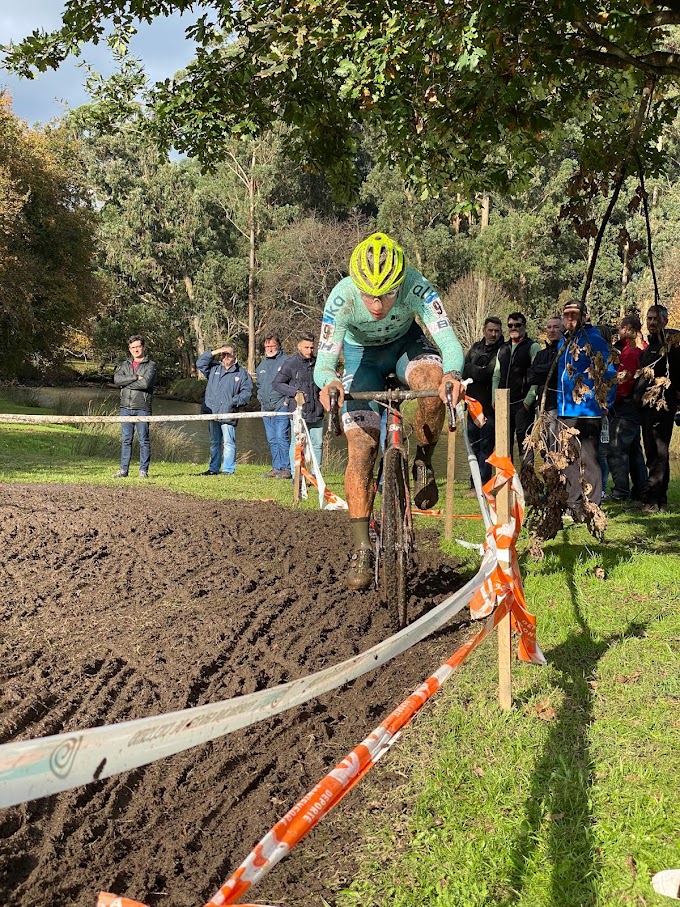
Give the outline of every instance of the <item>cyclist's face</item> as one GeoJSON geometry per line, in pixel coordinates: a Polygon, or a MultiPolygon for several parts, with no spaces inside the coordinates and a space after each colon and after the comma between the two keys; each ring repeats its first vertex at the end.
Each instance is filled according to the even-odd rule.
{"type": "Polygon", "coordinates": [[[399,290],[397,289],[377,297],[363,292],[360,293],[362,300],[368,311],[374,320],[380,320],[386,317],[389,313],[397,299],[399,290]]]}

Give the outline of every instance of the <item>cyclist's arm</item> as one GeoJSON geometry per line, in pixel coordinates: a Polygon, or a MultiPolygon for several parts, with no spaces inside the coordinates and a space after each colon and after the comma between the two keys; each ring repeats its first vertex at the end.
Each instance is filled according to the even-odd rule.
{"type": "Polygon", "coordinates": [[[415,313],[420,317],[442,354],[444,372],[459,382],[464,365],[464,355],[462,347],[455,333],[438,293],[432,288],[426,299],[418,298],[415,308],[415,313]]]}
{"type": "Polygon", "coordinates": [[[343,403],[344,395],[342,385],[337,375],[337,367],[347,328],[351,302],[343,297],[337,286],[331,293],[325,305],[322,320],[321,330],[317,350],[317,358],[314,371],[314,382],[320,389],[320,399],[324,409],[328,411],[330,404],[328,389],[332,384],[339,388],[339,406],[343,403]]]}

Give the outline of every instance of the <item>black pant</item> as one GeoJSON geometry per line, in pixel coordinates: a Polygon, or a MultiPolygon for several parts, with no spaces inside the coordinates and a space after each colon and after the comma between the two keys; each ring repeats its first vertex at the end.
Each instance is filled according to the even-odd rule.
{"type": "Polygon", "coordinates": [[[578,429],[578,434],[572,442],[572,448],[576,455],[574,460],[565,468],[568,495],[567,506],[571,509],[579,510],[583,497],[583,493],[581,485],[581,469],[583,468],[583,478],[586,485],[590,485],[591,489],[587,496],[589,501],[599,506],[601,502],[602,492],[602,474],[599,458],[599,447],[601,427],[601,417],[585,418],[565,417],[561,420],[566,426],[578,429]]]}
{"type": "Polygon", "coordinates": [[[528,410],[522,401],[518,403],[514,403],[510,405],[510,456],[513,457],[514,453],[514,442],[516,437],[520,459],[523,459],[525,455],[524,442],[529,429],[534,420],[534,407],[528,410]]]}
{"type": "Polygon", "coordinates": [[[642,414],[642,435],[648,471],[648,479],[642,493],[643,502],[665,506],[667,502],[667,493],[670,477],[669,448],[674,425],[674,411],[662,410],[658,411],[647,407],[643,407],[642,414]]]}
{"type": "MultiPolygon", "coordinates": [[[[489,415],[485,411],[486,423],[481,427],[477,426],[470,415],[468,415],[468,436],[479,466],[482,483],[486,483],[491,478],[492,470],[491,465],[485,461],[493,453],[495,441],[495,422],[493,412],[489,415]]],[[[470,482],[472,487],[472,476],[470,482]]]]}

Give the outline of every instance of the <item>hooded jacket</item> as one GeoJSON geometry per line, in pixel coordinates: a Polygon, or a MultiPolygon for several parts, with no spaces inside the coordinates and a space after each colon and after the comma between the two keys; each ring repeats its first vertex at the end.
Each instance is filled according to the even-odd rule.
{"type": "MultiPolygon", "coordinates": [[[[207,379],[207,385],[201,410],[202,413],[228,413],[236,411],[251,399],[253,386],[252,379],[246,370],[237,361],[226,370],[221,362],[213,361],[212,350],[207,350],[196,360],[196,366],[207,379]]],[[[224,419],[224,424],[237,425],[237,420],[224,419]]]]}
{"type": "Polygon", "coordinates": [[[279,393],[287,399],[289,412],[293,412],[296,408],[295,395],[298,391],[302,391],[305,397],[305,402],[302,409],[302,415],[306,422],[311,424],[319,422],[323,419],[324,410],[319,398],[319,388],[314,382],[314,369],[316,361],[315,356],[306,359],[297,351],[293,356],[286,361],[277,374],[273,382],[273,390],[279,393]]]}
{"type": "Polygon", "coordinates": [[[285,398],[282,394],[273,390],[272,384],[275,377],[289,357],[280,349],[275,356],[263,358],[256,368],[257,384],[257,398],[263,411],[275,411],[279,409],[285,398]]]}
{"type": "Polygon", "coordinates": [[[616,393],[616,385],[614,381],[616,367],[612,361],[610,347],[596,328],[590,325],[585,325],[579,329],[571,339],[565,338],[559,348],[557,370],[558,377],[557,398],[558,416],[568,418],[602,418],[603,411],[595,396],[594,389],[594,380],[587,373],[597,352],[601,354],[605,363],[603,379],[611,384],[607,398],[608,407],[612,406],[616,393]],[[573,392],[578,383],[583,387],[579,402],[575,401],[573,392]],[[575,356],[572,348],[575,343],[578,352],[575,356]]]}

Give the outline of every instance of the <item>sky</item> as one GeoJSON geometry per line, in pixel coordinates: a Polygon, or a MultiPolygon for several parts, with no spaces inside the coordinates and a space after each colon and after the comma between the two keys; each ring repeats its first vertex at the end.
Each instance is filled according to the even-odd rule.
{"type": "MultiPolygon", "coordinates": [[[[107,46],[101,43],[84,47],[80,58],[69,59],[56,70],[38,74],[34,80],[21,79],[0,67],[0,89],[5,88],[11,94],[14,113],[32,125],[46,122],[61,115],[67,106],[73,108],[89,101],[83,86],[87,73],[77,65],[84,59],[98,71],[108,76],[114,69],[112,57],[107,46]]],[[[130,47],[132,54],[141,59],[151,83],[169,77],[186,65],[193,56],[194,44],[185,38],[184,31],[194,21],[191,16],[175,14],[169,17],[156,20],[150,25],[142,24],[130,47]]],[[[20,40],[36,29],[52,30],[60,24],[63,5],[59,0],[3,0],[0,12],[0,43],[20,40]]]]}

